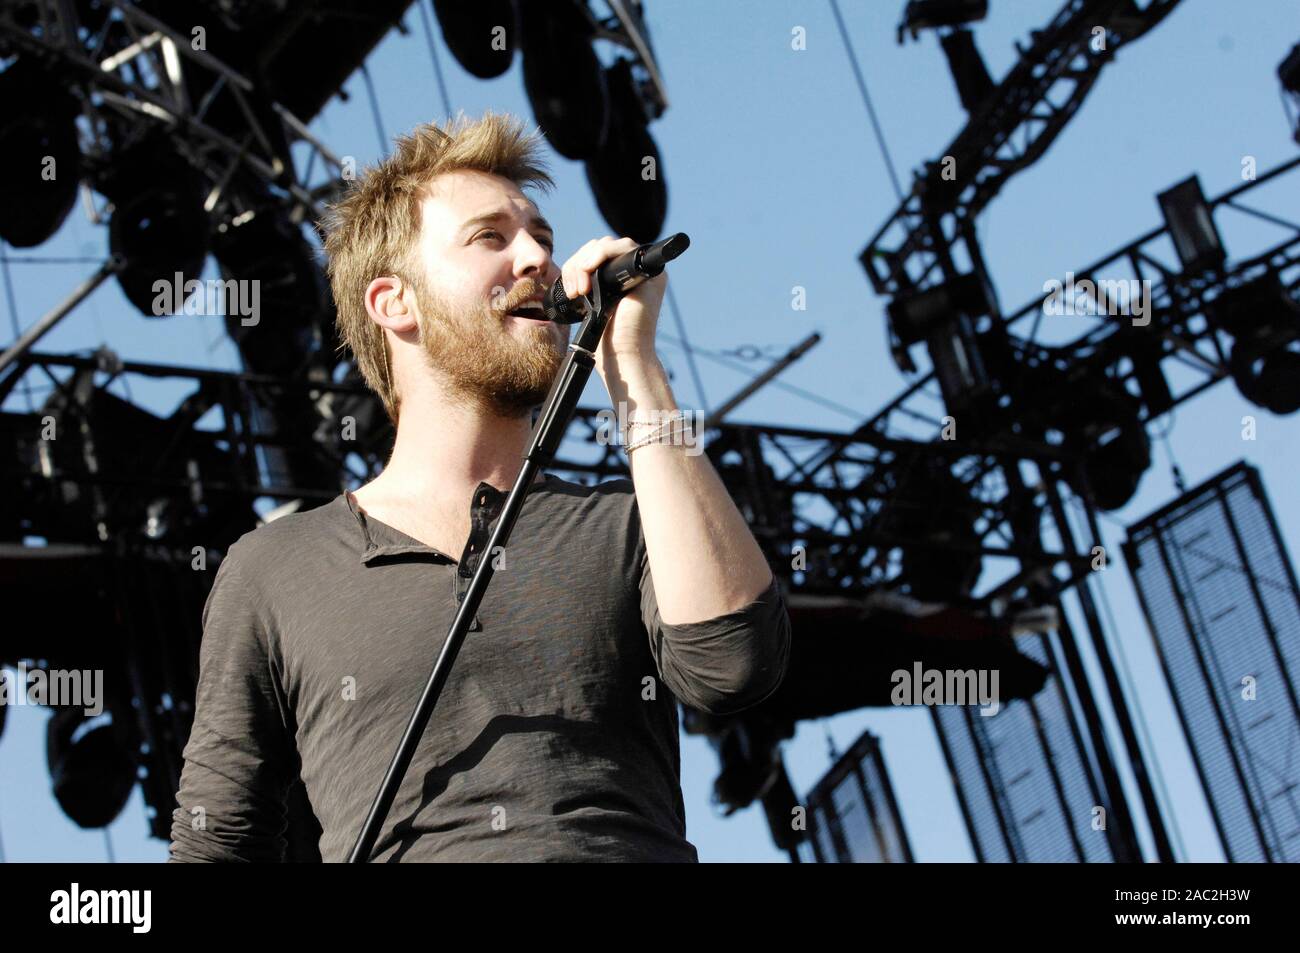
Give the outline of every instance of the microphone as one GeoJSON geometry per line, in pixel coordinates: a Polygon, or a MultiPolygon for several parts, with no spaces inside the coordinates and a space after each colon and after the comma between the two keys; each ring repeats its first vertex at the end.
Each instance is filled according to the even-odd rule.
{"type": "MultiPolygon", "coordinates": [[[[690,238],[684,233],[677,233],[659,242],[644,244],[602,264],[593,277],[593,289],[602,305],[607,306],[647,279],[659,275],[668,262],[676,258],[690,246],[690,238]]],[[[565,292],[562,281],[556,280],[543,300],[543,312],[546,319],[558,324],[573,324],[584,320],[590,308],[583,296],[570,299],[565,292]]]]}

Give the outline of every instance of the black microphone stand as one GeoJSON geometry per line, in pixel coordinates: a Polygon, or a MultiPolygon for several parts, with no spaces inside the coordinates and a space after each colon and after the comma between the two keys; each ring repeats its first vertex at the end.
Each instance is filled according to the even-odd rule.
{"type": "MultiPolygon", "coordinates": [[[[591,294],[571,301],[585,317],[548,394],[534,428],[522,468],[510,492],[483,555],[495,553],[506,544],[537,473],[553,459],[595,364],[595,353],[608,321],[598,280],[593,277],[591,294]]],[[[494,575],[494,558],[481,558],[426,685],[414,711],[347,862],[366,863],[387,816],[485,592],[494,575]]]]}

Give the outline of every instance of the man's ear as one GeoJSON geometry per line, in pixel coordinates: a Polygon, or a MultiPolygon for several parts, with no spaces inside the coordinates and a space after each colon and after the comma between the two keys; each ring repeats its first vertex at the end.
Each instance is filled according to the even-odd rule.
{"type": "Polygon", "coordinates": [[[415,331],[419,325],[411,301],[413,296],[409,287],[398,277],[390,275],[374,278],[367,288],[363,299],[369,317],[382,327],[399,333],[415,331]]]}

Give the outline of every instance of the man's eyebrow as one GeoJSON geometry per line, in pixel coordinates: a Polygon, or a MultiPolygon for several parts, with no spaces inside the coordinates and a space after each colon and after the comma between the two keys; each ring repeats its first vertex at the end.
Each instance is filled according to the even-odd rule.
{"type": "MultiPolygon", "coordinates": [[[[466,221],[461,228],[461,232],[463,233],[476,226],[495,223],[512,218],[509,212],[502,210],[497,210],[478,215],[466,221]]],[[[555,231],[548,221],[539,213],[533,212],[529,218],[529,224],[534,227],[548,232],[553,236],[555,231]]]]}

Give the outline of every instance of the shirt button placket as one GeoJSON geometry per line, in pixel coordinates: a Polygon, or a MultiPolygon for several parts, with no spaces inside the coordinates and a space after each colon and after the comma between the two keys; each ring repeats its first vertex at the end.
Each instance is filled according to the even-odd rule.
{"type": "MultiPolygon", "coordinates": [[[[469,586],[469,579],[462,580],[459,572],[453,574],[453,594],[457,608],[463,602],[469,586]]],[[[477,612],[469,628],[471,632],[482,631],[482,626],[479,618],[477,612]]]]}
{"type": "MultiPolygon", "coordinates": [[[[458,606],[463,601],[488,539],[491,522],[494,516],[496,491],[482,482],[471,501],[471,533],[457,571],[453,576],[454,594],[458,606]]],[[[469,631],[482,631],[480,619],[476,614],[469,631]]]]}

